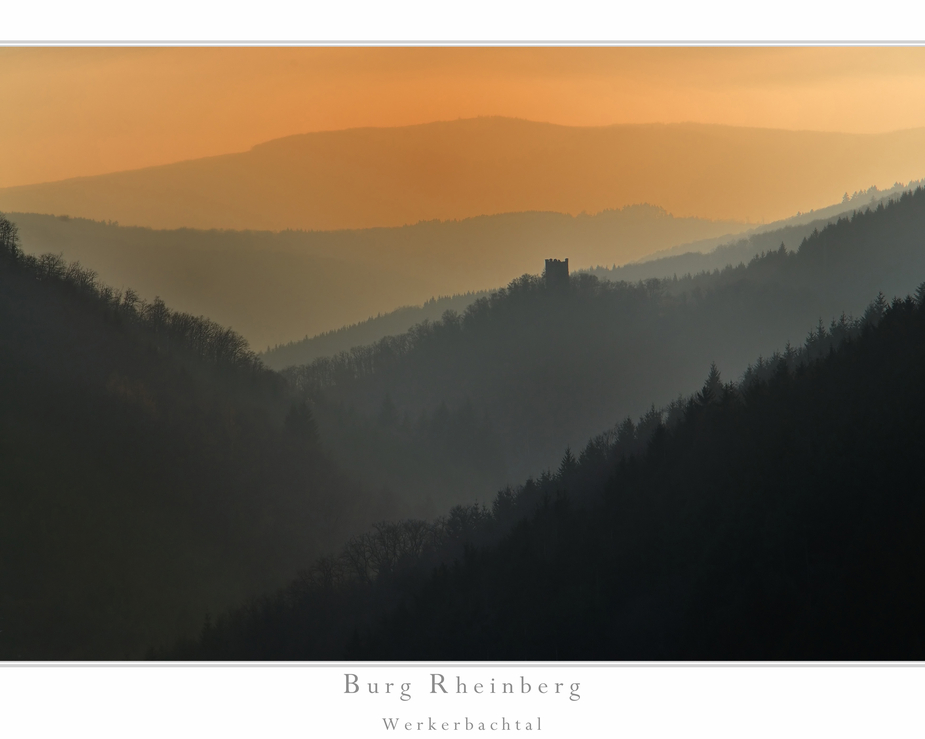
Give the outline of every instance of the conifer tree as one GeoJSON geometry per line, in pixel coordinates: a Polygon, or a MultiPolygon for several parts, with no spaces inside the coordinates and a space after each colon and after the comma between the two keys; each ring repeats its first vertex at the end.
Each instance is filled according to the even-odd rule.
{"type": "Polygon", "coordinates": [[[578,464],[569,447],[567,447],[559,467],[558,473],[560,480],[566,480],[578,468],[578,464]]]}
{"type": "Polygon", "coordinates": [[[709,373],[704,385],[699,395],[699,399],[701,404],[705,405],[716,402],[720,399],[722,392],[722,383],[720,373],[714,361],[711,365],[709,373]]]}

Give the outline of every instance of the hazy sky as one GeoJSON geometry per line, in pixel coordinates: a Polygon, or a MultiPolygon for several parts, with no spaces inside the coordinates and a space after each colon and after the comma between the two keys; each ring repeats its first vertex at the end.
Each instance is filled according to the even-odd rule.
{"type": "Polygon", "coordinates": [[[144,48],[0,48],[0,97],[5,103],[0,121],[0,187],[129,169],[248,149],[256,143],[296,133],[364,126],[392,126],[483,115],[503,115],[571,125],[690,121],[764,127],[855,132],[879,132],[925,126],[925,48],[144,48]]]}

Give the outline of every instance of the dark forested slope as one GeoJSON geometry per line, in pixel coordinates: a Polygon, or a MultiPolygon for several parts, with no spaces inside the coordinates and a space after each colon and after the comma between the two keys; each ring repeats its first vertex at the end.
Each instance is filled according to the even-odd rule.
{"type": "Polygon", "coordinates": [[[18,248],[14,225],[0,217],[0,647],[0,659],[137,658],[148,645],[195,629],[206,611],[219,609],[292,576],[297,567],[383,514],[396,511],[347,480],[322,452],[310,409],[291,394],[280,377],[264,368],[239,335],[210,321],[169,310],[160,300],[144,304],[132,291],[116,292],[97,283],[93,273],[53,256],[29,257],[18,248]]]}
{"type": "Polygon", "coordinates": [[[461,508],[431,525],[413,521],[385,525],[350,541],[339,557],[320,560],[287,588],[207,624],[198,640],[178,646],[168,656],[198,659],[310,659],[315,658],[464,660],[777,659],[800,660],[923,659],[921,624],[925,618],[925,468],[922,441],[925,436],[925,284],[914,297],[888,304],[880,296],[859,319],[811,333],[804,346],[752,366],[741,383],[723,384],[714,366],[699,393],[633,423],[628,419],[590,441],[578,456],[566,451],[557,472],[498,493],[491,509],[461,508]]]}
{"type": "Polygon", "coordinates": [[[355,656],[371,659],[921,659],[925,654],[920,625],[925,617],[925,505],[924,409],[925,311],[915,300],[893,303],[874,330],[882,306],[873,305],[863,334],[828,356],[810,364],[779,362],[767,380],[755,379],[738,388],[706,385],[673,429],[658,429],[644,454],[633,457],[611,453],[598,460],[590,458],[560,476],[561,497],[540,508],[496,549],[473,553],[455,568],[436,573],[404,610],[355,647],[355,656]]]}

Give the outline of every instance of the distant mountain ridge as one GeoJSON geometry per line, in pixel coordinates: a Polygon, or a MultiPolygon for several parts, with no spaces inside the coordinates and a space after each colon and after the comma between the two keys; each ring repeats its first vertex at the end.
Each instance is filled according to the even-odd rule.
{"type": "Polygon", "coordinates": [[[721,269],[727,266],[745,263],[763,252],[772,251],[782,244],[790,251],[796,250],[804,239],[842,218],[851,218],[857,212],[888,204],[890,200],[899,199],[905,191],[914,189],[923,184],[922,180],[897,185],[885,191],[872,187],[855,193],[841,203],[750,230],[731,241],[712,239],[680,245],[648,256],[641,260],[620,266],[598,267],[586,271],[602,279],[635,281],[641,279],[664,278],[721,269]]]}
{"type": "Polygon", "coordinates": [[[642,202],[658,203],[676,215],[722,220],[770,220],[838,198],[844,190],[908,180],[925,169],[925,129],[870,135],[763,129],[699,124],[651,124],[573,127],[498,117],[487,117],[392,128],[369,128],[301,134],[259,144],[248,151],[143,169],[0,190],[0,211],[62,214],[161,228],[307,229],[322,230],[392,226],[511,212],[546,211],[574,214],[596,212],[642,202]]]}
{"type": "Polygon", "coordinates": [[[421,304],[435,296],[461,294],[503,284],[524,273],[537,271],[547,256],[568,255],[576,266],[628,261],[676,244],[740,231],[741,224],[675,217],[657,206],[637,205],[592,215],[573,216],[548,212],[510,213],[452,221],[431,221],[403,227],[336,231],[231,231],[183,229],[161,230],[38,214],[12,213],[27,253],[54,252],[93,268],[109,284],[132,287],[149,300],[158,295],[180,310],[209,316],[238,330],[258,349],[341,328],[402,306],[421,304]]]}

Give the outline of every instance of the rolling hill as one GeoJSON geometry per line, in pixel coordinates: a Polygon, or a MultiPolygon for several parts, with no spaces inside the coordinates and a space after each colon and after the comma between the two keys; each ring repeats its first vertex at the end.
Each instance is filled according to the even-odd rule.
{"type": "Polygon", "coordinates": [[[158,228],[289,229],[324,230],[394,226],[512,212],[545,211],[573,214],[594,213],[638,203],[656,203],[677,216],[736,221],[769,221],[840,200],[843,192],[912,179],[925,170],[925,129],[869,135],[745,128],[695,124],[664,124],[570,127],[515,119],[486,117],[393,128],[369,128],[311,133],[260,143],[249,151],[143,169],[0,190],[0,210],[76,216],[158,228]]]}
{"type": "Polygon", "coordinates": [[[204,613],[226,607],[293,576],[302,562],[340,543],[345,536],[395,508],[379,489],[369,494],[333,464],[321,445],[310,409],[289,391],[280,377],[263,366],[239,335],[209,320],[170,310],[162,301],[142,302],[132,290],[116,291],[98,282],[93,272],[49,254],[38,258],[22,254],[0,217],[0,481],[0,581],[0,659],[137,659],[151,642],[195,632],[204,613]]]}
{"type": "MultiPolygon", "coordinates": [[[[873,208],[892,199],[898,199],[906,189],[916,187],[920,182],[912,182],[884,191],[873,187],[855,194],[841,203],[750,229],[731,241],[726,236],[686,243],[651,254],[639,260],[618,266],[600,266],[579,270],[604,280],[633,282],[655,278],[668,278],[715,270],[747,262],[759,254],[777,249],[782,242],[791,251],[796,250],[805,238],[842,218],[850,218],[860,209],[873,208]]],[[[333,331],[280,345],[261,354],[262,359],[275,370],[308,362],[380,340],[387,335],[402,333],[421,321],[438,319],[446,309],[461,312],[478,298],[489,296],[487,291],[446,298],[434,299],[419,307],[406,307],[333,331]]],[[[574,253],[583,254],[582,243],[569,241],[574,253]]]]}

